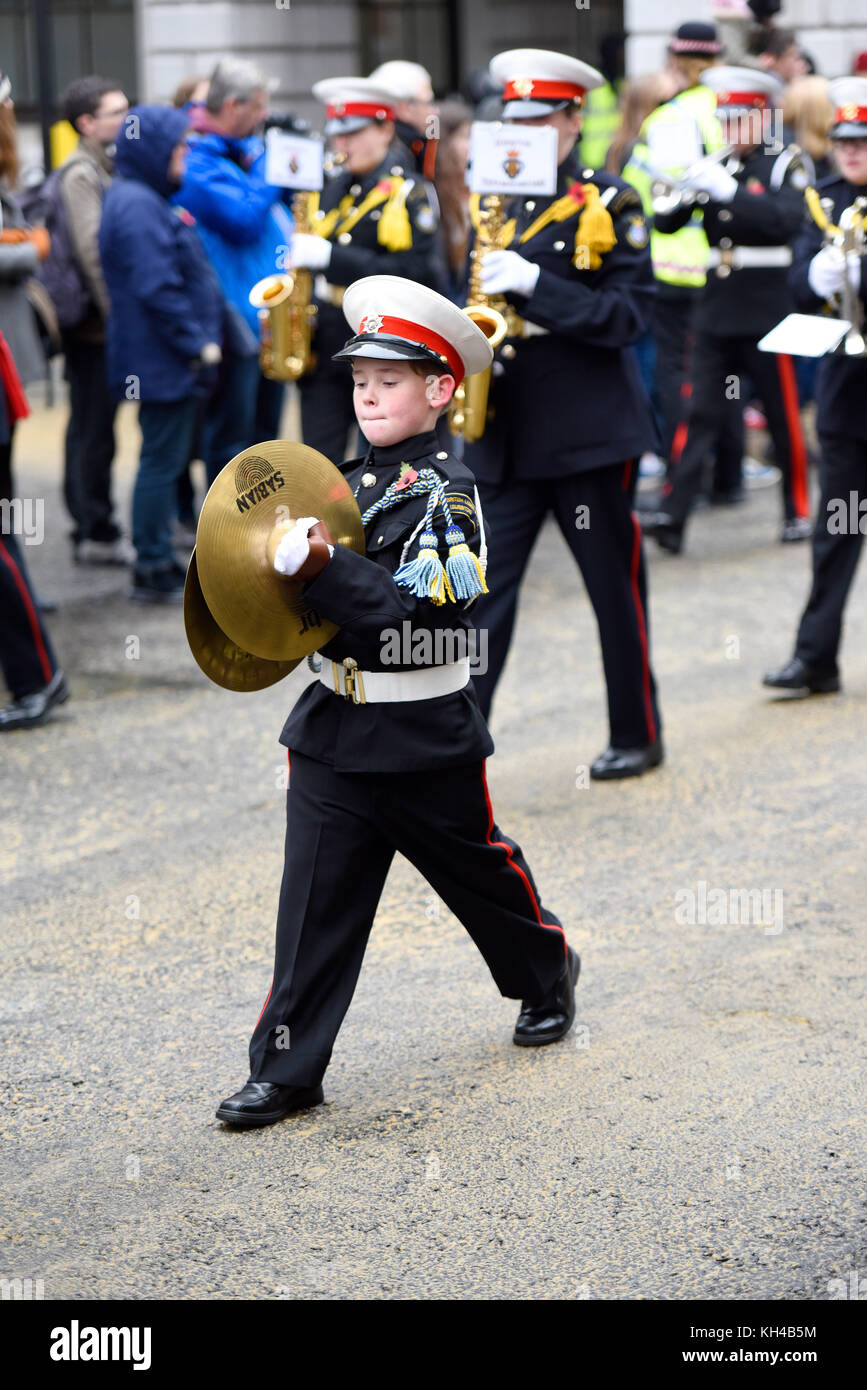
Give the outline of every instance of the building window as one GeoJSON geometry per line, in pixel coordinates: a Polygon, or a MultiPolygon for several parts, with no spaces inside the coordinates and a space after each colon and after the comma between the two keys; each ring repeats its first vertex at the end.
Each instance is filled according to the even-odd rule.
{"type": "MultiPolygon", "coordinates": [[[[116,80],[132,101],[136,91],[134,0],[52,0],[48,13],[54,68],[54,98],[72,80],[88,74],[98,74],[116,80]]],[[[35,14],[33,6],[22,9],[21,0],[0,0],[0,65],[11,79],[13,97],[19,119],[34,119],[38,113],[35,14]]]]}
{"type": "Polygon", "coordinates": [[[435,93],[441,96],[457,90],[460,82],[458,45],[457,0],[359,0],[359,10],[362,71],[366,74],[385,61],[403,59],[420,63],[430,72],[435,93]]]}

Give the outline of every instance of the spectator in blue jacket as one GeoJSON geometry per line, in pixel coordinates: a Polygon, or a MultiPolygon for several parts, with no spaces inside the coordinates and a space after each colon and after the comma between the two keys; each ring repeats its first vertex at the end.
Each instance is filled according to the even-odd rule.
{"type": "Polygon", "coordinates": [[[283,189],[265,182],[265,144],[253,133],[264,120],[268,106],[265,76],[249,61],[230,58],[219,60],[210,78],[204,112],[199,113],[190,146],[182,189],[177,199],[196,219],[203,244],[231,309],[218,390],[211,408],[204,438],[204,453],[210,482],[233,455],[254,442],[278,437],[284,385],[262,377],[258,363],[259,338],[257,312],[249,302],[249,292],[257,281],[286,267],[293,226],[291,214],[283,201],[283,189]]]}
{"type": "Polygon", "coordinates": [[[107,361],[110,388],[117,399],[138,399],[142,446],[133,498],[132,539],[137,553],[131,597],[148,602],[181,601],[185,574],[174,558],[170,531],[176,507],[176,479],[189,460],[199,396],[213,390],[214,369],[221,356],[222,294],[188,213],[171,207],[168,200],[182,181],[189,117],[180,109],[140,105],[125,116],[117,144],[115,180],[106,193],[99,235],[99,248],[111,305],[107,334],[107,361]]]}

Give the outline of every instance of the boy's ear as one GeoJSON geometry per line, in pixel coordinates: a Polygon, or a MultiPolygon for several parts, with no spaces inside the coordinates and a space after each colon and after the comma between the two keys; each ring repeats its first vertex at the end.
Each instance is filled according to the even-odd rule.
{"type": "Polygon", "coordinates": [[[456,388],[455,378],[449,374],[430,373],[426,379],[426,396],[431,407],[441,409],[448,405],[451,401],[456,388]]]}

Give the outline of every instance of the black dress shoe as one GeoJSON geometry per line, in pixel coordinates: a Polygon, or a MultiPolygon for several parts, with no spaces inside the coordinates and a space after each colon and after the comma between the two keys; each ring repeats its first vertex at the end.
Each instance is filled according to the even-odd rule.
{"type": "Polygon", "coordinates": [[[293,1111],[310,1108],[323,1102],[323,1090],[321,1084],[314,1087],[304,1087],[263,1082],[248,1081],[240,1091],[223,1101],[216,1112],[216,1117],[226,1123],[238,1126],[258,1126],[277,1122],[293,1111]]]}
{"type": "Polygon", "coordinates": [[[763,684],[767,687],[795,692],[803,696],[818,693],[836,693],[842,688],[838,672],[821,672],[811,667],[796,655],[788,663],[778,670],[767,673],[763,679],[763,684]]]}
{"type": "Polygon", "coordinates": [[[649,769],[662,763],[664,756],[664,748],[660,738],[653,743],[645,747],[630,749],[619,749],[610,745],[590,766],[590,775],[592,780],[611,780],[639,776],[649,769]]]}
{"type": "Polygon", "coordinates": [[[69,698],[69,691],[62,670],[58,670],[47,685],[38,691],[22,697],[0,710],[0,731],[28,728],[36,726],[44,721],[52,707],[66,702],[69,698]]]}
{"type": "Polygon", "coordinates": [[[679,554],[683,547],[683,525],[675,522],[669,514],[663,511],[652,513],[644,513],[639,516],[639,521],[643,532],[653,537],[661,548],[673,554],[679,554]]]}
{"type": "Polygon", "coordinates": [[[567,1034],[575,1019],[575,1002],[574,993],[580,970],[580,957],[572,948],[568,948],[568,957],[562,973],[550,994],[542,1001],[534,1004],[523,1001],[513,1036],[513,1042],[520,1046],[540,1046],[557,1041],[567,1034]]]}

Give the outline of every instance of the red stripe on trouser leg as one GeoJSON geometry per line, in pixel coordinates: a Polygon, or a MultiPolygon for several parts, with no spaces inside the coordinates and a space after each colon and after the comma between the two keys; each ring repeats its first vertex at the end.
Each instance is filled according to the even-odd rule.
{"type": "Polygon", "coordinates": [[[266,1009],[272,993],[273,991],[273,979],[267,996],[253,1031],[255,1033],[256,1029],[266,1009]]]}
{"type": "Polygon", "coordinates": [[[18,592],[28,620],[37,654],[46,683],[50,682],[54,673],[43,640],[40,624],[29,591],[19,568],[5,545],[0,539],[0,553],[10,571],[18,592]]]}
{"type": "Polygon", "coordinates": [[[671,463],[675,465],[679,463],[685,446],[688,434],[688,425],[686,420],[683,420],[678,423],[673,437],[671,451],[671,463]]]}
{"type": "Polygon", "coordinates": [[[645,615],[638,584],[638,572],[641,554],[642,534],[638,520],[633,515],[632,519],[633,533],[633,549],[631,565],[630,579],[637,621],[642,660],[642,683],[648,731],[648,743],[654,742],[657,736],[657,732],[653,709],[646,624],[645,615]]]}
{"type": "Polygon", "coordinates": [[[628,488],[631,480],[631,474],[634,460],[627,460],[624,464],[624,468],[621,483],[621,490],[625,492],[628,488]]]}
{"type": "Polygon", "coordinates": [[[797,517],[809,517],[809,502],[807,482],[807,459],[799,408],[797,386],[792,358],[787,354],[776,354],[777,367],[781,388],[789,438],[789,453],[791,476],[790,483],[793,503],[797,517]]]}
{"type": "Polygon", "coordinates": [[[546,929],[559,931],[563,939],[564,953],[568,957],[568,948],[563,927],[556,924],[543,922],[541,914],[541,909],[528,877],[520,866],[514,863],[511,847],[501,841],[493,841],[491,837],[494,827],[494,814],[486,777],[486,763],[482,763],[482,782],[488,815],[488,825],[486,833],[486,841],[489,845],[503,849],[506,853],[509,866],[520,876],[525,888],[538,924],[546,929]]]}

